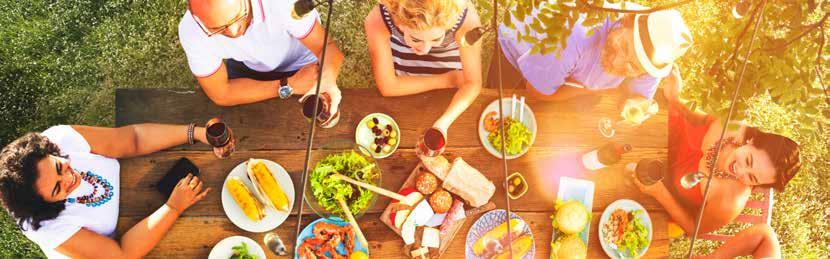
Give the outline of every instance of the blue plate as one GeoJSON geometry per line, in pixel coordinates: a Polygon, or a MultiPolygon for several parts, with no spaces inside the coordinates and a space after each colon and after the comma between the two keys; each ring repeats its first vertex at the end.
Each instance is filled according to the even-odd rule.
{"type": "MultiPolygon", "coordinates": [[[[340,226],[346,226],[350,223],[339,218],[334,217],[330,219],[321,218],[314,221],[305,227],[300,233],[298,238],[299,242],[298,241],[295,247],[295,259],[298,259],[299,257],[297,252],[299,247],[305,240],[305,239],[314,237],[313,228],[316,224],[320,222],[324,222],[340,226]]],[[[360,251],[364,252],[368,257],[369,252],[367,247],[363,247],[358,240],[356,233],[353,241],[355,245],[352,253],[360,251]]],[[[342,254],[346,254],[345,246],[341,243],[336,249],[338,253],[342,254]]],[[[332,257],[328,253],[327,256],[332,257]]]]}
{"type": "MultiPolygon", "coordinates": [[[[560,182],[557,197],[558,200],[565,201],[573,200],[581,203],[590,211],[592,210],[592,206],[594,195],[595,185],[592,181],[568,177],[560,177],[560,182]]],[[[590,220],[589,223],[579,235],[587,247],[589,239],[590,227],[590,220]]],[[[556,232],[558,231],[553,231],[552,238],[552,242],[556,241],[557,237],[556,232]]]]}
{"type": "MultiPolygon", "coordinates": [[[[481,216],[472,226],[467,235],[466,240],[465,256],[469,259],[478,258],[484,258],[476,256],[472,249],[473,244],[481,237],[497,226],[505,222],[505,215],[506,211],[502,209],[496,209],[488,212],[481,216]]],[[[534,240],[533,244],[527,254],[522,259],[530,259],[534,258],[535,252],[535,240],[529,227],[530,226],[525,223],[524,235],[530,236],[532,240],[534,240]]],[[[518,219],[523,222],[525,221],[514,213],[510,213],[510,219],[518,219]]]]}

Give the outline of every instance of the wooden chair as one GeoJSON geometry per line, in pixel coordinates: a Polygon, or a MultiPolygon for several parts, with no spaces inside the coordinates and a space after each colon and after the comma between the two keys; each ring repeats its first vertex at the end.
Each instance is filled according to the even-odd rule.
{"type": "MultiPolygon", "coordinates": [[[[773,201],[773,190],[770,188],[754,188],[752,192],[755,193],[759,193],[763,195],[763,199],[759,200],[749,200],[746,205],[746,208],[761,209],[761,215],[757,216],[741,214],[734,220],[737,222],[749,223],[750,224],[771,223],[771,216],[773,201]]],[[[733,236],[731,235],[707,234],[703,234],[700,239],[725,242],[733,236]]]]}

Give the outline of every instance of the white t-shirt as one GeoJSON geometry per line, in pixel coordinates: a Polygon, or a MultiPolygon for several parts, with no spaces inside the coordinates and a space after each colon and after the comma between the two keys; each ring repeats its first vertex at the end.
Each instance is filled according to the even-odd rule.
{"type": "MultiPolygon", "coordinates": [[[[33,230],[29,225],[24,225],[24,234],[31,240],[40,246],[46,256],[50,258],[69,258],[54,250],[83,228],[102,235],[113,237],[118,219],[120,186],[120,163],[115,159],[106,157],[91,153],[91,148],[85,138],[68,125],[61,125],[52,127],[41,133],[58,146],[63,156],[67,156],[71,167],[80,172],[90,172],[100,176],[108,181],[113,187],[113,197],[107,202],[97,207],[88,207],[84,204],[74,203],[66,203],[65,209],[54,219],[41,222],[41,227],[37,230],[33,230]]],[[[68,197],[74,198],[90,194],[93,190],[92,185],[82,180],[80,186],[69,194],[68,197]]]]}
{"type": "Polygon", "coordinates": [[[233,59],[244,63],[247,67],[260,72],[280,71],[285,72],[298,70],[304,66],[316,62],[318,58],[299,41],[309,35],[320,15],[314,10],[300,20],[292,19],[291,12],[293,5],[293,1],[279,0],[250,0],[252,20],[250,25],[242,36],[235,38],[229,38],[219,33],[208,37],[196,22],[189,10],[185,13],[179,25],[178,31],[181,44],[187,56],[189,66],[193,74],[198,77],[206,77],[216,72],[224,59],[233,59]]]}

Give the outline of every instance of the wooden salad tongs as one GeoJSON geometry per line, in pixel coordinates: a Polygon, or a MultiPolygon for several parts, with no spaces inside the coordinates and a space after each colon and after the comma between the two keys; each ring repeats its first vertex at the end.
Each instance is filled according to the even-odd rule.
{"type": "Polygon", "coordinates": [[[423,200],[423,195],[419,192],[413,192],[405,196],[395,192],[390,191],[374,185],[355,180],[349,177],[338,173],[335,173],[330,176],[334,179],[345,181],[350,183],[367,189],[371,191],[390,198],[398,200],[400,205],[403,207],[413,207],[423,200]]]}

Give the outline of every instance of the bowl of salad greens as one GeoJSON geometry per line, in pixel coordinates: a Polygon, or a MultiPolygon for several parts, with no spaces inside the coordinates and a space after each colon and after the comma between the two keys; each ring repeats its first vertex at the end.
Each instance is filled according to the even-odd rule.
{"type": "Polygon", "coordinates": [[[652,240],[652,222],[646,210],[638,203],[632,200],[622,199],[610,204],[603,213],[600,219],[598,232],[601,245],[605,253],[610,257],[615,259],[628,258],[640,258],[645,254],[652,240]]]}
{"type": "Polygon", "coordinates": [[[358,218],[374,205],[377,195],[367,189],[330,177],[336,173],[344,175],[356,180],[378,186],[381,186],[381,171],[375,159],[365,147],[356,144],[352,141],[338,140],[329,143],[313,151],[309,167],[304,196],[307,203],[318,216],[331,219],[336,218],[343,219],[347,217],[336,199],[340,198],[344,199],[355,218],[358,218]]]}
{"type": "Polygon", "coordinates": [[[514,104],[512,98],[501,98],[503,120],[499,113],[499,100],[495,100],[488,105],[483,111],[478,124],[479,139],[486,150],[495,157],[501,158],[502,139],[501,130],[501,123],[504,122],[505,142],[505,151],[507,160],[518,158],[527,153],[535,141],[537,129],[537,125],[534,113],[526,103],[521,103],[518,101],[514,104]]]}

